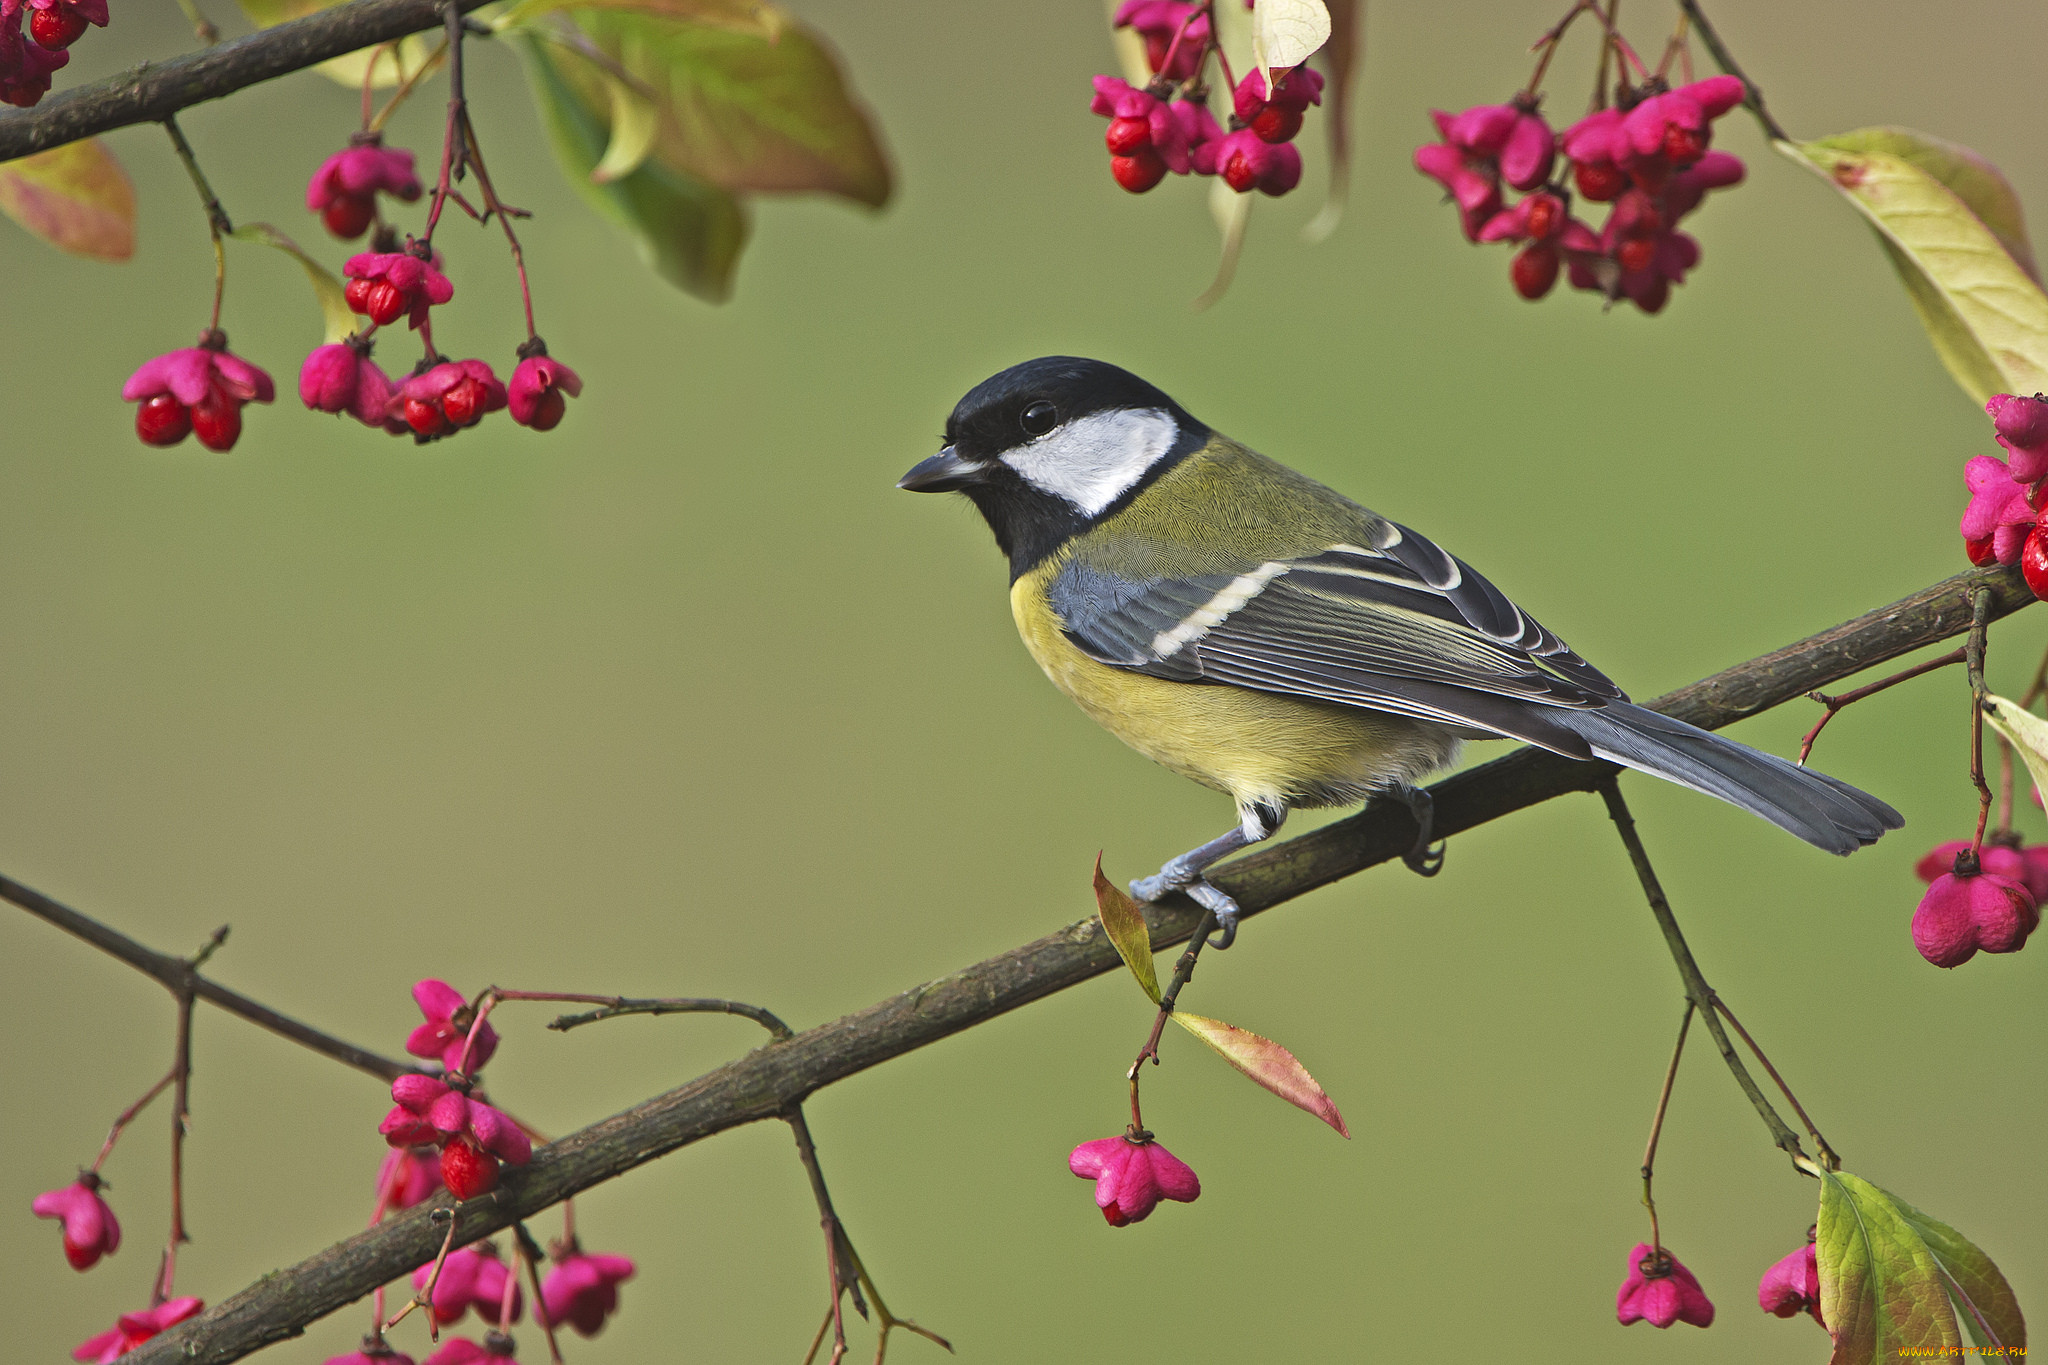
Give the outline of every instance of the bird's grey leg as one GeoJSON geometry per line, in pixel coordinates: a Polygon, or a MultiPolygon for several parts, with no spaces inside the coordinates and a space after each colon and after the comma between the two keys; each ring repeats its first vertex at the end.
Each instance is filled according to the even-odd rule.
{"type": "Polygon", "coordinates": [[[1220,934],[1210,944],[1220,950],[1229,947],[1234,940],[1240,911],[1233,899],[1202,877],[1207,868],[1229,855],[1269,837],[1285,821],[1286,807],[1262,801],[1240,807],[1240,824],[1228,832],[1166,862],[1155,876],[1134,880],[1129,887],[1134,900],[1146,903],[1180,890],[1215,916],[1220,934]]]}
{"type": "Polygon", "coordinates": [[[1417,825],[1417,837],[1413,846],[1401,856],[1404,863],[1412,872],[1425,877],[1433,877],[1442,869],[1446,848],[1440,843],[1432,850],[1431,845],[1433,831],[1433,799],[1426,789],[1403,783],[1390,789],[1389,794],[1406,805],[1417,825]]]}

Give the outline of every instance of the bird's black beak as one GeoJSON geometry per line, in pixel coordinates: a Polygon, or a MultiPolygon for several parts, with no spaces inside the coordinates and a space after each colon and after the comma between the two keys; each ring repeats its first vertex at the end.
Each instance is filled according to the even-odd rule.
{"type": "Polygon", "coordinates": [[[898,481],[897,487],[908,491],[931,492],[955,491],[980,481],[983,466],[958,455],[954,447],[949,445],[912,468],[898,481]]]}

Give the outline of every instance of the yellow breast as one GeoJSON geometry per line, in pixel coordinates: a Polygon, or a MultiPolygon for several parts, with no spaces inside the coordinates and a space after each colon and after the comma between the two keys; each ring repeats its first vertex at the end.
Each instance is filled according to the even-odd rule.
{"type": "Polygon", "coordinates": [[[1043,591],[1061,564],[1057,556],[1019,578],[1011,588],[1013,614],[1026,647],[1050,679],[1094,720],[1136,750],[1173,771],[1229,795],[1241,804],[1259,799],[1301,806],[1353,804],[1392,782],[1412,780],[1449,762],[1459,746],[1445,728],[1384,713],[1228,686],[1173,682],[1105,665],[1085,655],[1068,640],[1043,591]]]}

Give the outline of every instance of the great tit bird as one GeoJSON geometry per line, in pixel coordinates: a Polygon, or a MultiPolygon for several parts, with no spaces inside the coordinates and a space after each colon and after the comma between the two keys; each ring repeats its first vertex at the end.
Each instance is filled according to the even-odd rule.
{"type": "Polygon", "coordinates": [[[1844,783],[1641,707],[1468,565],[1419,534],[1205,426],[1165,393],[1127,371],[1096,360],[1053,355],[1013,366],[969,390],[947,419],[944,449],[910,469],[897,486],[917,492],[962,491],[982,513],[1010,565],[1012,611],[1026,647],[1051,680],[1097,722],[1144,755],[1234,799],[1239,824],[1131,885],[1141,902],[1181,889],[1216,916],[1221,947],[1234,936],[1239,907],[1203,877],[1209,865],[1274,833],[1290,809],[1350,805],[1384,794],[1409,801],[1421,833],[1408,865],[1432,873],[1426,797],[1412,784],[1453,761],[1466,738],[1515,738],[1580,760],[1605,759],[1733,803],[1832,853],[1846,854],[1904,823],[1890,806],[1844,783]]]}

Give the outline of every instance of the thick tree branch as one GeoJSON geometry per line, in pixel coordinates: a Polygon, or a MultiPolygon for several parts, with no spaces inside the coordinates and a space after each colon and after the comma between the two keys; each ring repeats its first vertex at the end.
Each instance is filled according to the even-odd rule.
{"type": "Polygon", "coordinates": [[[289,1018],[245,996],[197,974],[194,963],[152,949],[75,910],[6,877],[0,875],[0,897],[78,937],[160,982],[177,997],[191,994],[314,1051],[387,1081],[422,1068],[414,1064],[392,1060],[289,1018]]]}
{"type": "MultiPolygon", "coordinates": [[[[456,1242],[470,1242],[648,1161],[726,1129],[784,1114],[825,1085],[1121,966],[1117,953],[1092,916],[1031,943],[757,1051],[538,1150],[528,1167],[507,1171],[497,1192],[460,1206],[456,1242]]],[[[1972,590],[1990,589],[1992,616],[2004,616],[2034,600],[2016,571],[1992,570],[1960,575],[1865,616],[1678,690],[1652,705],[1712,729],[1964,631],[1970,626],[1972,590]]],[[[123,1357],[132,1365],[221,1364],[301,1333],[307,1324],[434,1259],[444,1236],[424,1204],[273,1275],[123,1357]]],[[[1251,915],[1406,851],[1414,837],[1406,806],[1381,806],[1226,866],[1213,877],[1251,915]]],[[[1556,795],[1597,789],[1616,769],[1525,750],[1434,786],[1436,831],[1451,835],[1556,795]]],[[[1179,898],[1146,910],[1155,948],[1179,943],[1192,933],[1205,913],[1179,898]]]]}
{"type": "MultiPolygon", "coordinates": [[[[442,25],[443,8],[439,0],[356,0],[164,62],[146,62],[122,74],[52,94],[34,108],[0,114],[0,161],[6,161],[125,126],[161,121],[183,109],[345,54],[442,25]]],[[[462,14],[480,7],[486,0],[455,0],[462,14]]]]}

